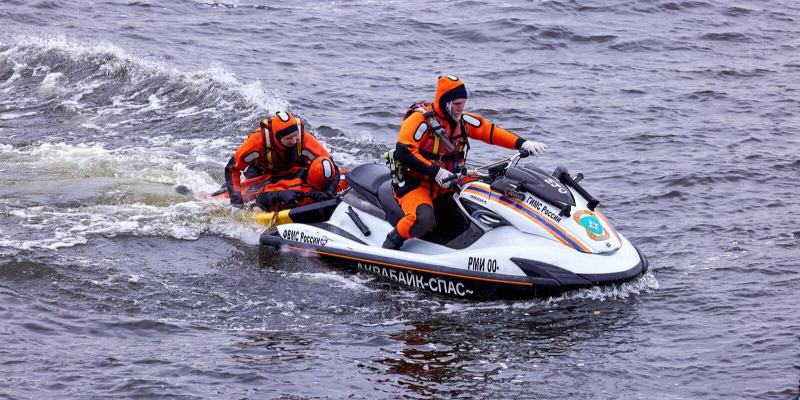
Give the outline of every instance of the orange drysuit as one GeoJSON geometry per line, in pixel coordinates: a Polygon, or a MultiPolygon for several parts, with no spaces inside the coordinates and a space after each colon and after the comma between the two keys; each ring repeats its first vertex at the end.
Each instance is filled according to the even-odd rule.
{"type": "Polygon", "coordinates": [[[457,174],[463,171],[467,151],[469,148],[468,137],[510,149],[519,149],[525,140],[475,114],[465,113],[455,122],[450,113],[450,104],[454,99],[467,99],[467,93],[463,81],[456,76],[448,75],[439,77],[433,104],[419,104],[412,106],[402,123],[398,136],[394,157],[403,164],[403,180],[393,185],[394,192],[405,215],[397,224],[396,231],[404,239],[421,236],[435,226],[433,202],[438,196],[452,191],[441,187],[433,180],[441,167],[457,174]],[[435,129],[440,129],[442,135],[435,134],[435,129]]]}
{"type": "Polygon", "coordinates": [[[243,190],[241,178],[241,174],[245,173],[248,178],[259,176],[259,181],[273,184],[282,180],[298,178],[304,173],[303,169],[309,167],[313,160],[322,156],[329,157],[328,151],[321,145],[317,139],[305,130],[302,120],[294,116],[290,113],[281,111],[269,119],[264,119],[260,121],[259,127],[249,133],[247,138],[239,147],[226,165],[225,172],[226,188],[233,204],[240,204],[244,201],[249,201],[262,191],[243,190]],[[288,148],[281,143],[281,138],[299,131],[299,137],[295,146],[288,148]]]}
{"type": "Polygon", "coordinates": [[[340,179],[341,175],[339,169],[330,158],[322,156],[315,159],[307,169],[302,169],[302,174],[298,178],[285,179],[274,182],[267,182],[257,188],[255,199],[257,205],[266,211],[275,211],[309,204],[330,199],[337,193],[345,189],[347,185],[346,181],[340,179]]]}

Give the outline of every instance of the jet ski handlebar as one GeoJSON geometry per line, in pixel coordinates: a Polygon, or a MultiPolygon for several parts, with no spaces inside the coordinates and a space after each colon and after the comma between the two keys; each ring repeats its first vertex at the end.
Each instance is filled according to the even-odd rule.
{"type": "Polygon", "coordinates": [[[521,158],[529,157],[532,154],[528,151],[524,150],[519,150],[519,152],[510,157],[481,166],[479,166],[474,169],[467,169],[464,174],[456,174],[442,181],[443,184],[455,180],[459,180],[454,184],[459,190],[462,183],[461,179],[468,176],[472,176],[476,177],[480,180],[488,181],[492,181],[497,177],[505,175],[506,171],[517,164],[521,158]]]}
{"type": "Polygon", "coordinates": [[[482,179],[490,179],[502,175],[504,175],[507,169],[516,165],[520,159],[525,158],[531,155],[530,151],[521,150],[516,154],[507,158],[477,167],[473,169],[467,170],[467,175],[472,175],[482,179]]]}

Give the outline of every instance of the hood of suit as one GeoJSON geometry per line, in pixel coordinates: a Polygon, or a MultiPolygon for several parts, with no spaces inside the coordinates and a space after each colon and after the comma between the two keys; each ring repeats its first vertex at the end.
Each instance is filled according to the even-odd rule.
{"type": "Polygon", "coordinates": [[[440,117],[452,121],[449,110],[449,103],[457,99],[466,99],[468,96],[463,80],[454,75],[443,75],[438,78],[436,93],[434,99],[433,106],[435,113],[440,117]]]}

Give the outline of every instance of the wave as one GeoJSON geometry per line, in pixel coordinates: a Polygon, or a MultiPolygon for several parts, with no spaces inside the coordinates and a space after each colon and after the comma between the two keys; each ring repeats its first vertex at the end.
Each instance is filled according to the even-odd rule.
{"type": "MultiPolygon", "coordinates": [[[[234,75],[220,68],[188,72],[132,54],[112,44],[82,44],[62,36],[52,37],[20,36],[11,43],[0,43],[0,119],[7,129],[7,144],[25,147],[33,143],[81,145],[99,142],[107,149],[137,148],[146,145],[156,145],[158,152],[168,140],[175,151],[164,155],[164,168],[170,168],[168,160],[177,154],[196,154],[200,163],[224,164],[246,132],[250,131],[259,117],[281,110],[293,108],[280,93],[263,87],[260,81],[242,82],[234,75]]],[[[371,158],[382,151],[366,140],[349,140],[338,130],[336,135],[331,135],[332,153],[342,152],[341,158],[350,157],[352,163],[357,163],[359,155],[367,151],[371,158]]],[[[333,129],[320,128],[323,143],[327,134],[333,129]]],[[[75,147],[70,150],[59,148],[55,151],[77,151],[75,147]]],[[[55,149],[42,147],[43,152],[55,149]]]]}
{"type": "MultiPolygon", "coordinates": [[[[191,200],[175,193],[174,185],[184,185],[197,194],[215,191],[223,179],[223,166],[259,116],[290,107],[280,94],[264,89],[260,82],[241,83],[233,74],[218,68],[187,72],[134,55],[110,44],[85,45],[66,38],[23,36],[0,46],[0,120],[4,125],[4,143],[0,145],[0,171],[27,171],[23,174],[4,174],[0,180],[0,212],[13,226],[0,233],[0,254],[11,255],[33,249],[52,250],[84,244],[94,237],[159,236],[193,241],[207,232],[233,238],[252,244],[257,243],[259,228],[238,223],[227,205],[191,200]]],[[[352,141],[336,130],[321,128],[320,139],[343,165],[356,164],[363,159],[375,159],[383,148],[368,138],[352,141]]]]}
{"type": "Polygon", "coordinates": [[[184,139],[177,141],[161,138],[165,144],[159,147],[157,139],[145,147],[109,149],[100,144],[87,145],[45,144],[23,148],[0,144],[0,158],[4,159],[2,167],[14,170],[26,170],[31,172],[22,176],[10,175],[3,176],[1,193],[5,199],[0,202],[0,213],[8,222],[0,236],[0,252],[12,254],[32,249],[52,250],[84,244],[92,237],[139,236],[157,236],[188,240],[194,240],[207,233],[214,233],[256,244],[260,228],[237,222],[236,213],[225,204],[189,199],[174,193],[174,186],[181,183],[196,192],[210,192],[219,187],[223,167],[204,160],[206,150],[218,153],[219,139],[184,139]],[[183,147],[193,149],[186,155],[180,154],[183,147]]]}
{"type": "Polygon", "coordinates": [[[778,171],[790,171],[795,170],[800,171],[800,159],[792,161],[784,162],[777,164],[773,165],[772,168],[778,171]]]}
{"type": "Polygon", "coordinates": [[[710,100],[720,100],[725,99],[729,97],[727,93],[713,90],[702,90],[693,92],[687,95],[679,97],[686,100],[699,100],[703,101],[710,100]]]}
{"type": "Polygon", "coordinates": [[[692,172],[676,177],[671,176],[667,177],[656,178],[657,181],[663,181],[666,188],[685,188],[697,186],[712,186],[722,183],[733,183],[743,181],[763,182],[765,178],[763,174],[757,171],[739,169],[737,170],[727,170],[723,173],[711,173],[711,171],[703,173],[699,172],[692,172]]]}
{"type": "Polygon", "coordinates": [[[324,283],[336,288],[357,291],[367,293],[375,293],[380,292],[376,289],[372,289],[364,284],[370,282],[375,279],[371,277],[364,278],[358,275],[350,275],[346,276],[333,272],[316,272],[312,273],[300,272],[293,275],[299,278],[307,279],[324,283]]]}
{"type": "MultiPolygon", "coordinates": [[[[223,180],[223,166],[238,143],[228,138],[183,138],[166,135],[140,139],[138,144],[117,148],[101,142],[76,144],[52,143],[16,147],[0,143],[0,170],[29,171],[23,175],[5,174],[0,179],[0,213],[8,222],[7,229],[0,233],[0,254],[12,254],[33,249],[54,250],[86,243],[93,237],[113,237],[123,235],[139,237],[159,236],[187,240],[195,240],[209,232],[256,245],[261,228],[247,224],[225,203],[201,200],[202,194],[215,191],[223,180]],[[200,195],[196,200],[175,193],[175,185],[182,185],[200,195]]],[[[371,136],[354,140],[331,128],[321,127],[320,140],[327,145],[340,165],[347,166],[376,160],[387,147],[372,141],[371,136]]]]}
{"type": "Polygon", "coordinates": [[[701,41],[702,40],[721,41],[725,41],[737,43],[746,43],[753,42],[749,35],[744,34],[736,32],[723,32],[721,33],[708,33],[700,36],[701,41]]]}
{"type": "Polygon", "coordinates": [[[618,41],[609,45],[608,47],[613,50],[624,52],[648,52],[660,50],[664,47],[664,43],[661,40],[653,38],[644,38],[646,39],[626,40],[618,41]]]}
{"type": "Polygon", "coordinates": [[[685,1],[681,2],[665,2],[658,7],[663,10],[672,11],[678,11],[689,10],[699,8],[709,8],[712,6],[710,3],[699,1],[685,1]]]}
{"type": "Polygon", "coordinates": [[[744,7],[738,6],[733,6],[726,9],[723,13],[723,15],[731,17],[738,17],[750,15],[756,11],[744,7]]]}
{"type": "MultiPolygon", "coordinates": [[[[20,36],[8,43],[0,43],[0,104],[5,110],[5,120],[14,122],[14,116],[36,113],[44,119],[58,113],[57,123],[60,131],[82,132],[92,130],[92,136],[114,137],[122,140],[133,135],[139,136],[144,131],[164,134],[177,131],[189,137],[237,135],[260,116],[291,107],[282,94],[264,87],[260,81],[242,82],[233,74],[219,67],[189,72],[129,52],[110,43],[83,44],[63,36],[20,36]],[[204,129],[186,129],[200,126],[204,129]]],[[[46,129],[28,133],[27,139],[47,140],[46,129]]]]}

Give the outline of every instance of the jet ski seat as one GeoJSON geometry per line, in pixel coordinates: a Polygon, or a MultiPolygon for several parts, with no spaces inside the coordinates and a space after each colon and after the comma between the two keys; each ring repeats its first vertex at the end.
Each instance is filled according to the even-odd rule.
{"type": "Polygon", "coordinates": [[[394,226],[403,217],[403,213],[392,192],[391,185],[391,179],[388,167],[382,164],[373,163],[360,165],[348,171],[345,175],[349,185],[362,197],[379,208],[382,209],[388,222],[394,226]]]}
{"type": "Polygon", "coordinates": [[[381,207],[378,198],[378,190],[383,183],[390,180],[389,170],[385,165],[373,163],[360,165],[352,169],[348,170],[345,176],[348,183],[354,190],[364,198],[376,206],[381,207]]]}
{"type": "Polygon", "coordinates": [[[404,215],[402,210],[392,191],[391,184],[391,179],[383,183],[378,190],[378,199],[386,215],[386,219],[392,226],[396,226],[398,222],[404,215]]]}

